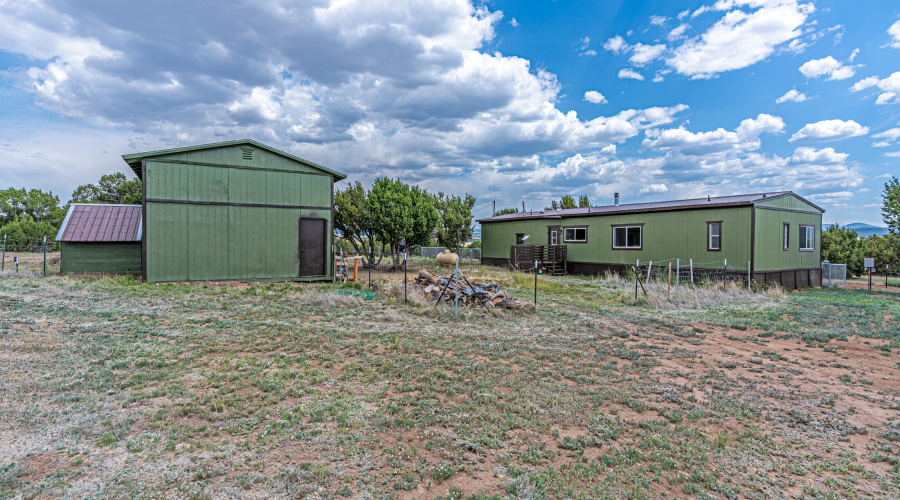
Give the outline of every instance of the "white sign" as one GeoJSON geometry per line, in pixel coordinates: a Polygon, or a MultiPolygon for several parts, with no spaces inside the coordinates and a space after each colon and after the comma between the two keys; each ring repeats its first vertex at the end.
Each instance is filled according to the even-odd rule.
{"type": "Polygon", "coordinates": [[[869,269],[875,268],[874,258],[864,258],[864,268],[869,269]]]}

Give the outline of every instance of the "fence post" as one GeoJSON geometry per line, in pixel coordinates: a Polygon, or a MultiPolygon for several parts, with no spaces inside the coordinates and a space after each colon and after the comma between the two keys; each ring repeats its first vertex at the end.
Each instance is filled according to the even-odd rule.
{"type": "Polygon", "coordinates": [[[751,271],[750,269],[751,263],[752,262],[748,261],[748,268],[747,272],[748,280],[748,290],[752,289],[751,288],[751,271]]]}
{"type": "Polygon", "coordinates": [[[676,297],[678,296],[680,288],[680,259],[677,259],[676,264],[676,297]]]}
{"type": "Polygon", "coordinates": [[[368,272],[369,276],[369,289],[372,289],[372,268],[374,264],[374,250],[371,246],[370,248],[369,257],[369,264],[368,268],[369,268],[368,272]]]}
{"type": "Polygon", "coordinates": [[[458,316],[459,287],[459,258],[457,255],[456,261],[456,265],[454,273],[455,283],[455,316],[458,316]]]}
{"type": "Polygon", "coordinates": [[[43,275],[46,276],[47,274],[47,261],[46,254],[47,256],[46,247],[46,235],[43,239],[43,275]]]}
{"type": "Polygon", "coordinates": [[[407,287],[407,283],[408,279],[407,276],[407,269],[408,249],[407,251],[404,255],[404,303],[408,303],[407,287]]]}
{"type": "Polygon", "coordinates": [[[636,268],[632,270],[634,270],[635,281],[634,296],[634,305],[638,304],[637,303],[638,278],[639,274],[640,271],[636,268]]]}
{"type": "Polygon", "coordinates": [[[727,288],[726,287],[727,264],[727,259],[724,259],[723,268],[723,289],[727,288]]]}
{"type": "Polygon", "coordinates": [[[690,259],[690,277],[691,285],[693,288],[694,284],[693,267],[692,259],[690,259]]]}
{"type": "Polygon", "coordinates": [[[5,270],[5,255],[6,251],[7,235],[4,235],[3,240],[2,261],[0,261],[0,271],[5,270]]]}
{"type": "Polygon", "coordinates": [[[667,296],[670,296],[671,286],[671,271],[672,265],[671,267],[671,262],[669,262],[668,267],[667,289],[667,296]]]}
{"type": "Polygon", "coordinates": [[[538,270],[538,261],[535,261],[534,276],[535,276],[534,285],[534,302],[536,308],[537,302],[537,292],[538,270]]]}

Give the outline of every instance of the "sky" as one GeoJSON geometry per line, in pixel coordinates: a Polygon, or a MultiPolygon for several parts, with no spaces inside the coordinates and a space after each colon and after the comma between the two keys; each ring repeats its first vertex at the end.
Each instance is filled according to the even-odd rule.
{"type": "Polygon", "coordinates": [[[900,175],[900,4],[893,0],[848,1],[738,0],[698,1],[531,1],[271,0],[118,2],[91,0],[0,0],[0,185],[51,190],[66,202],[75,188],[114,171],[132,175],[120,155],[249,137],[350,175],[337,188],[387,175],[437,192],[476,196],[476,217],[490,216],[491,206],[542,209],[563,195],[588,195],[594,205],[611,205],[614,191],[627,203],[791,190],[825,209],[824,222],[883,224],[880,212],[883,185],[891,175],[900,175]]]}

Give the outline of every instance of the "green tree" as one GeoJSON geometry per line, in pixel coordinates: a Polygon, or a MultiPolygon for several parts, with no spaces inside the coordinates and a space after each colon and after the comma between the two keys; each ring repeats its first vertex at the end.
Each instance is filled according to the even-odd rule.
{"type": "Polygon", "coordinates": [[[496,212],[495,211],[494,216],[504,215],[509,214],[518,213],[518,209],[516,208],[502,208],[496,212]]]}
{"type": "Polygon", "coordinates": [[[587,208],[591,206],[590,203],[589,199],[587,195],[582,195],[579,197],[578,204],[578,208],[587,208]]]}
{"type": "Polygon", "coordinates": [[[545,208],[545,210],[551,210],[555,211],[559,210],[559,203],[555,200],[551,200],[551,204],[550,207],[545,208]]]}
{"type": "Polygon", "coordinates": [[[475,203],[475,198],[467,193],[464,198],[457,196],[446,196],[441,192],[434,198],[434,205],[439,215],[439,223],[437,231],[437,239],[440,245],[445,247],[454,252],[458,252],[460,247],[466,243],[473,233],[472,221],[473,217],[472,210],[475,203]]]}
{"type": "Polygon", "coordinates": [[[563,195],[560,200],[560,209],[570,209],[577,208],[574,198],[570,195],[563,195]]]}
{"type": "Polygon", "coordinates": [[[52,242],[58,231],[58,227],[47,221],[38,221],[26,217],[3,225],[0,229],[0,241],[5,235],[7,244],[7,248],[30,251],[36,249],[42,242],[45,236],[48,242],[52,242]]]}
{"type": "Polygon", "coordinates": [[[883,203],[882,214],[885,222],[889,229],[890,233],[895,234],[900,234],[900,184],[896,176],[885,184],[883,198],[883,203]]]}
{"type": "Polygon", "coordinates": [[[136,178],[128,180],[123,173],[102,175],[97,184],[87,184],[78,186],[72,194],[71,203],[130,204],[142,204],[142,185],[140,180],[136,178]]]}
{"type": "Polygon", "coordinates": [[[854,275],[861,275],[864,271],[864,264],[863,260],[866,255],[867,251],[865,242],[858,237],[858,233],[852,230],[843,228],[836,225],[832,225],[827,230],[822,233],[822,258],[836,264],[846,264],[849,272],[854,275]]]}
{"type": "Polygon", "coordinates": [[[46,222],[57,228],[65,217],[65,211],[59,207],[59,198],[50,192],[46,193],[37,189],[17,189],[12,187],[0,191],[0,227],[17,220],[29,219],[40,222],[46,222]]]}
{"type": "Polygon", "coordinates": [[[887,266],[895,270],[900,269],[900,234],[888,234],[883,237],[877,235],[873,235],[863,240],[865,244],[867,254],[875,259],[876,268],[883,270],[887,266]]]}
{"type": "Polygon", "coordinates": [[[335,208],[334,221],[335,229],[341,232],[343,239],[349,242],[358,254],[365,256],[364,262],[368,265],[369,254],[368,249],[375,247],[375,233],[373,229],[373,219],[368,207],[368,193],[359,181],[342,191],[337,191],[334,198],[335,202],[335,208]]]}
{"type": "Polygon", "coordinates": [[[377,236],[389,245],[395,267],[400,262],[399,253],[400,243],[405,241],[407,245],[422,245],[430,242],[431,234],[438,222],[438,215],[432,203],[432,197],[425,191],[415,186],[411,187],[401,181],[383,177],[376,180],[368,196],[368,209],[372,216],[373,229],[377,236]]]}

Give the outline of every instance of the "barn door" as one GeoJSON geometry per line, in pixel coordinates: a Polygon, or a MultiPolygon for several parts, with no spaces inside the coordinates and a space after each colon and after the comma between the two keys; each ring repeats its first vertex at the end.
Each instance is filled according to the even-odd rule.
{"type": "Polygon", "coordinates": [[[319,218],[305,218],[300,218],[299,240],[300,274],[301,277],[312,276],[326,276],[326,232],[327,228],[325,219],[319,218]]]}

